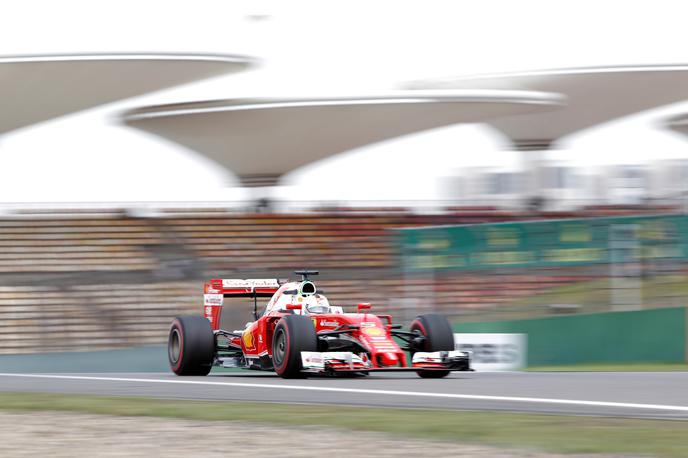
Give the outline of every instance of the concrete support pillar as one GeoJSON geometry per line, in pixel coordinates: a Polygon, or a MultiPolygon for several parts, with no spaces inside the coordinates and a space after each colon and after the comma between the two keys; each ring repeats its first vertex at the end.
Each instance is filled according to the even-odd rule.
{"type": "Polygon", "coordinates": [[[259,187],[264,187],[277,186],[278,182],[282,175],[276,174],[251,174],[249,175],[243,175],[239,177],[242,185],[246,187],[254,188],[259,187]]]}
{"type": "Polygon", "coordinates": [[[244,175],[239,177],[242,185],[248,189],[247,198],[247,210],[251,212],[262,213],[274,213],[279,211],[277,207],[275,190],[282,175],[274,174],[254,174],[252,175],[244,175]]]}
{"type": "Polygon", "coordinates": [[[520,152],[524,183],[524,189],[522,199],[524,203],[534,207],[545,205],[545,197],[543,191],[546,185],[545,176],[546,154],[550,149],[552,144],[552,140],[540,139],[533,139],[529,140],[517,140],[512,142],[515,150],[520,152]]]}

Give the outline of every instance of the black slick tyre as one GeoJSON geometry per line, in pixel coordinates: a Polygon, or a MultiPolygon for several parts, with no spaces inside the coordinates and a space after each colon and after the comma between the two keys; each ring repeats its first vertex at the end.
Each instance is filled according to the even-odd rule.
{"type": "Polygon", "coordinates": [[[306,316],[296,315],[286,315],[280,319],[275,328],[272,344],[272,359],[274,368],[276,373],[283,378],[300,378],[306,376],[301,372],[302,368],[301,351],[307,351],[318,352],[317,337],[312,320],[306,316]]]}
{"type": "MultiPolygon", "coordinates": [[[[412,354],[418,351],[426,352],[451,351],[455,348],[453,332],[447,319],[443,315],[432,313],[429,314],[419,315],[412,323],[410,327],[411,332],[418,331],[424,338],[418,346],[412,350],[412,354]]],[[[446,370],[418,370],[417,373],[421,378],[442,378],[447,376],[450,371],[446,370]]]]}
{"type": "Polygon", "coordinates": [[[215,337],[209,321],[205,318],[200,316],[183,316],[175,318],[171,327],[168,340],[168,357],[171,369],[176,374],[182,376],[207,376],[212,367],[215,351],[215,337]]]}

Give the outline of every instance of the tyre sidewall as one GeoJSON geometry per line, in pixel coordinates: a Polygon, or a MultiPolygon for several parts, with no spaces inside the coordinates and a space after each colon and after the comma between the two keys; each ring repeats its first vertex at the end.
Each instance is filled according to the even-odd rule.
{"type": "Polygon", "coordinates": [[[425,338],[422,348],[416,349],[415,351],[433,352],[440,351],[451,351],[455,349],[453,333],[451,326],[448,321],[443,315],[437,314],[425,314],[417,317],[410,326],[411,331],[418,330],[425,338]]]}
{"type": "Polygon", "coordinates": [[[303,376],[302,371],[302,366],[301,351],[317,351],[317,335],[312,321],[309,317],[297,315],[286,315],[281,318],[276,327],[273,336],[272,348],[273,354],[273,361],[275,372],[283,378],[294,378],[303,376]],[[275,363],[274,356],[279,333],[283,333],[285,337],[285,350],[284,355],[279,365],[275,363]]]}
{"type": "MultiPolygon", "coordinates": [[[[418,351],[428,352],[445,351],[451,351],[455,349],[453,333],[451,326],[448,321],[443,315],[437,314],[425,314],[417,317],[412,323],[410,329],[412,332],[416,330],[420,332],[425,338],[422,347],[413,350],[412,354],[418,351]]],[[[417,373],[421,378],[442,378],[448,375],[451,371],[437,370],[418,370],[417,373]]]]}
{"type": "Polygon", "coordinates": [[[215,337],[209,322],[206,318],[198,316],[184,316],[175,318],[171,327],[168,342],[168,357],[171,369],[176,375],[207,375],[211,370],[215,352],[215,337]],[[180,345],[179,356],[176,362],[172,360],[170,347],[175,330],[179,336],[180,345]]]}

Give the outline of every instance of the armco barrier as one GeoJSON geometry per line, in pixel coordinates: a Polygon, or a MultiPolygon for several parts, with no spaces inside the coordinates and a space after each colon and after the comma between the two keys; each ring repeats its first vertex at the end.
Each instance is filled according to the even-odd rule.
{"type": "Polygon", "coordinates": [[[167,349],[163,346],[149,346],[122,349],[86,352],[60,352],[10,355],[0,355],[0,372],[9,373],[91,373],[114,372],[168,372],[167,349]]]}
{"type": "Polygon", "coordinates": [[[453,330],[458,333],[523,333],[528,335],[528,366],[579,364],[580,363],[619,363],[652,362],[683,363],[687,358],[686,327],[687,309],[684,307],[635,311],[562,316],[525,320],[473,323],[456,323],[453,330]]]}

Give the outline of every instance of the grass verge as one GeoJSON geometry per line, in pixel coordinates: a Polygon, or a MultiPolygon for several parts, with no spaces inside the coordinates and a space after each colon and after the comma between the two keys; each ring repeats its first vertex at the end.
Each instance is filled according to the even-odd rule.
{"type": "MultiPolygon", "coordinates": [[[[603,278],[595,280],[580,282],[551,288],[534,295],[518,299],[509,305],[518,307],[547,306],[551,304],[576,304],[582,307],[580,312],[608,311],[611,300],[612,282],[610,278],[603,278]]],[[[685,306],[685,299],[688,295],[688,275],[663,275],[652,278],[638,278],[638,285],[641,296],[641,302],[645,308],[685,306]]]]}
{"type": "Polygon", "coordinates": [[[408,437],[492,445],[502,447],[566,453],[604,453],[678,457],[688,456],[688,422],[526,414],[374,408],[367,408],[226,402],[183,401],[142,398],[123,398],[51,394],[0,393],[0,411],[60,411],[129,416],[144,416],[216,421],[241,421],[296,426],[310,425],[385,433],[408,437]]]}
{"type": "Polygon", "coordinates": [[[539,366],[529,367],[525,370],[536,372],[660,372],[683,371],[688,371],[688,364],[670,363],[625,363],[621,364],[613,363],[596,363],[594,364],[560,365],[554,366],[539,366]]]}

